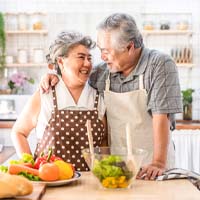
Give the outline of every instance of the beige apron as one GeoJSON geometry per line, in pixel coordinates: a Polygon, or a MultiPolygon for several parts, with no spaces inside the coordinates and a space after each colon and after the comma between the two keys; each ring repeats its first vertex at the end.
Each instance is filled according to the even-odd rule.
{"type": "MultiPolygon", "coordinates": [[[[130,125],[131,133],[133,147],[138,148],[145,148],[148,152],[148,157],[143,164],[148,164],[152,162],[153,150],[153,133],[152,118],[147,111],[147,93],[143,85],[143,74],[139,76],[139,89],[128,92],[120,93],[113,92],[109,90],[110,86],[110,74],[106,81],[106,87],[104,92],[104,96],[107,112],[107,116],[109,136],[111,140],[111,146],[113,149],[126,147],[126,135],[125,128],[127,123],[131,124],[130,125]]],[[[170,141],[168,156],[167,167],[173,167],[174,159],[173,153],[172,153],[174,149],[172,144],[170,141]]]]}

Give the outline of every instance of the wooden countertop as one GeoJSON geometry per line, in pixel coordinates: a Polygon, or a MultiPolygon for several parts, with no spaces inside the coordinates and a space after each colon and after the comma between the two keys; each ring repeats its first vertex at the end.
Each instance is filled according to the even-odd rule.
{"type": "Polygon", "coordinates": [[[177,120],[176,123],[176,129],[179,130],[183,129],[188,130],[186,129],[190,130],[193,130],[200,129],[200,120],[177,120]]]}
{"type": "Polygon", "coordinates": [[[15,148],[12,146],[4,146],[2,152],[0,152],[0,164],[4,163],[5,161],[15,153],[15,148]]]}
{"type": "Polygon", "coordinates": [[[159,181],[151,181],[135,180],[135,181],[131,189],[107,190],[100,187],[95,177],[89,172],[84,172],[79,180],[64,186],[56,187],[48,187],[42,199],[43,200],[56,200],[54,199],[64,200],[68,199],[75,200],[112,200],[167,200],[186,200],[190,199],[195,200],[199,200],[200,195],[200,191],[195,187],[187,180],[179,179],[181,180],[159,181]]]}

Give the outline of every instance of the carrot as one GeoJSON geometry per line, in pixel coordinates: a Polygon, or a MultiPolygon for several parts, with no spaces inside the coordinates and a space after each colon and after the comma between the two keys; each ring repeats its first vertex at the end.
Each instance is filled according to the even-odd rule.
{"type": "Polygon", "coordinates": [[[40,175],[39,174],[39,170],[35,169],[19,164],[10,164],[8,167],[8,173],[11,174],[16,174],[16,175],[20,173],[21,172],[26,172],[36,176],[40,175]]]}

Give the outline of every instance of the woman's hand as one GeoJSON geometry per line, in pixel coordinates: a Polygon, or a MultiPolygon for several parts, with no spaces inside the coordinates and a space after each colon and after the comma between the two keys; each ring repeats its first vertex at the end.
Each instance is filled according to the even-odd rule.
{"type": "Polygon", "coordinates": [[[165,171],[166,170],[165,167],[161,166],[163,165],[157,164],[148,164],[150,165],[143,166],[140,170],[137,175],[137,179],[151,180],[155,180],[157,176],[158,176],[162,175],[165,171]]]}
{"type": "Polygon", "coordinates": [[[48,93],[50,91],[51,87],[56,85],[57,84],[59,80],[57,75],[53,74],[45,74],[44,77],[43,75],[39,84],[39,87],[43,94],[44,93],[48,93]]]}

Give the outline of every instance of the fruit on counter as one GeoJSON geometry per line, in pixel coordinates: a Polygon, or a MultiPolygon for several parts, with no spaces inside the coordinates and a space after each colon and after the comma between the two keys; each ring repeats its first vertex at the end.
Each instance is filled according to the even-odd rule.
{"type": "Polygon", "coordinates": [[[22,196],[22,195],[26,195],[31,194],[33,190],[33,186],[32,183],[25,178],[20,176],[15,175],[11,175],[7,173],[0,173],[0,198],[8,198],[15,197],[19,195],[22,196]]]}
{"type": "Polygon", "coordinates": [[[61,158],[53,154],[52,153],[52,149],[50,149],[47,155],[43,154],[34,161],[33,156],[29,154],[23,154],[22,158],[19,160],[11,160],[9,166],[0,166],[0,172],[8,173],[10,174],[21,175],[32,181],[41,181],[39,180],[48,181],[53,181],[60,180],[69,179],[73,177],[75,171],[74,168],[71,163],[64,162],[61,158]]]}
{"type": "Polygon", "coordinates": [[[59,180],[63,180],[72,178],[74,174],[74,171],[72,166],[71,163],[68,163],[61,160],[58,160],[53,163],[58,166],[59,170],[59,180]]]}
{"type": "Polygon", "coordinates": [[[107,188],[125,188],[129,185],[130,181],[134,174],[133,173],[133,172],[129,170],[126,164],[120,156],[112,155],[108,155],[110,156],[105,157],[100,160],[95,159],[94,166],[92,170],[92,171],[94,174],[100,181],[103,186],[107,188]]]}
{"type": "Polygon", "coordinates": [[[59,167],[54,163],[45,163],[47,164],[42,164],[44,165],[40,166],[39,171],[39,176],[41,180],[46,181],[55,181],[59,179],[59,167]]]}

